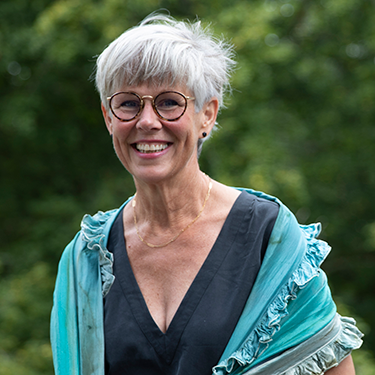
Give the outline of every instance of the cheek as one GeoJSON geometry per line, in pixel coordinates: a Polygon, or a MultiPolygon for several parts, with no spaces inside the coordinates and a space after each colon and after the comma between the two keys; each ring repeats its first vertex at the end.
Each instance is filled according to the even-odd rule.
{"type": "Polygon", "coordinates": [[[185,114],[178,122],[168,124],[168,128],[177,136],[181,138],[195,138],[199,137],[201,127],[201,120],[200,115],[194,112],[190,114],[185,113],[185,114]]]}
{"type": "Polygon", "coordinates": [[[123,140],[127,138],[131,131],[134,126],[134,125],[130,123],[117,121],[113,121],[112,124],[112,129],[114,136],[121,140],[123,140]]]}
{"type": "Polygon", "coordinates": [[[191,126],[180,127],[176,127],[172,132],[177,141],[178,141],[185,146],[185,145],[190,144],[194,144],[197,140],[197,133],[194,128],[192,124],[189,125],[191,126]]]}

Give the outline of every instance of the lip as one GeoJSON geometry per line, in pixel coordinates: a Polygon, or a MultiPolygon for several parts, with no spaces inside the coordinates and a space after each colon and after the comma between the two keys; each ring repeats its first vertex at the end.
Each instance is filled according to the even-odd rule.
{"type": "Polygon", "coordinates": [[[134,151],[137,155],[138,156],[144,159],[151,159],[162,156],[163,155],[168,152],[172,143],[164,140],[138,140],[138,141],[131,144],[131,146],[134,151]],[[160,151],[148,152],[143,152],[139,151],[136,147],[137,144],[146,144],[151,146],[152,145],[157,145],[166,144],[167,146],[166,148],[160,151]]]}

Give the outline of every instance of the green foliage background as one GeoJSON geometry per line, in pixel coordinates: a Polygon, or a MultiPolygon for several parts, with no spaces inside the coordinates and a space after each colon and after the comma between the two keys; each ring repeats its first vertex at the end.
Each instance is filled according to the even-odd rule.
{"type": "Polygon", "coordinates": [[[301,223],[321,221],[324,229],[322,235],[334,248],[324,265],[340,311],[356,317],[360,327],[366,334],[364,348],[354,355],[358,375],[375,374],[374,351],[375,271],[375,107],[375,16],[373,0],[255,0],[249,1],[199,0],[104,0],[2,0],[0,4],[0,244],[0,375],[42,375],[53,374],[48,335],[53,286],[59,258],[63,249],[78,229],[82,214],[118,207],[134,190],[131,178],[116,159],[101,116],[99,98],[90,79],[96,57],[111,40],[155,10],[167,8],[174,17],[194,19],[197,15],[206,24],[210,23],[215,33],[227,35],[235,45],[239,66],[233,78],[233,92],[219,118],[221,129],[205,146],[200,161],[202,169],[216,179],[230,185],[250,187],[276,195],[294,211],[301,223]]]}

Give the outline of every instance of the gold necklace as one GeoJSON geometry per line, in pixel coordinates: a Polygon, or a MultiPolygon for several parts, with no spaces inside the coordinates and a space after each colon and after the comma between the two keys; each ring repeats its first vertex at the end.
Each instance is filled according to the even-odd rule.
{"type": "Polygon", "coordinates": [[[196,217],[187,226],[180,230],[180,232],[167,242],[159,245],[152,244],[145,241],[140,234],[138,228],[136,214],[135,210],[136,202],[136,193],[132,201],[133,213],[135,229],[138,236],[141,241],[149,247],[152,248],[159,248],[164,247],[173,242],[185,231],[192,225],[196,222],[201,215],[204,209],[210,195],[210,193],[212,186],[212,182],[210,178],[208,190],[203,205],[200,211],[196,217]]]}

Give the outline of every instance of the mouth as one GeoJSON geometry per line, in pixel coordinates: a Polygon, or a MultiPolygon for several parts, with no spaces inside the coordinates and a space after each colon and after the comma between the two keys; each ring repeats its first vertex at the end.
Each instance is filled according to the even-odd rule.
{"type": "Polygon", "coordinates": [[[132,145],[136,150],[142,153],[155,153],[160,152],[166,149],[170,144],[168,143],[136,143],[132,145]]]}

